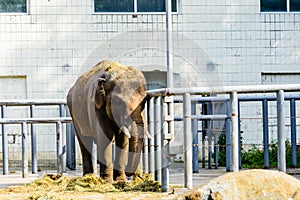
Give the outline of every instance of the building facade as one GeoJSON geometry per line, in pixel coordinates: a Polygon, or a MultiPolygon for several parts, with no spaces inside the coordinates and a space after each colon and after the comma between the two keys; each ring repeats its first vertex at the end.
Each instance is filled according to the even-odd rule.
{"type": "MultiPolygon", "coordinates": [[[[58,0],[18,0],[14,1],[0,0],[0,99],[50,99],[65,98],[68,90],[80,74],[101,60],[113,60],[139,68],[147,74],[149,82],[154,87],[165,87],[166,57],[166,25],[165,4],[164,0],[151,1],[147,0],[58,0]]],[[[300,0],[278,0],[274,1],[266,0],[172,0],[172,31],[174,47],[173,51],[174,59],[174,83],[175,87],[190,86],[243,85],[285,83],[300,83],[300,0]]],[[[245,135],[245,139],[251,143],[260,143],[262,138],[261,129],[255,116],[261,114],[261,109],[255,106],[242,108],[242,113],[247,113],[242,122],[242,129],[245,135]]]]}

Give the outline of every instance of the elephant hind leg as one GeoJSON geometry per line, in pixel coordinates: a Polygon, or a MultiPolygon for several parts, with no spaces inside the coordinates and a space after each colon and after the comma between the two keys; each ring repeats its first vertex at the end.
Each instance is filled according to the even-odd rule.
{"type": "Polygon", "coordinates": [[[83,170],[83,175],[89,174],[94,172],[92,161],[92,153],[93,143],[93,139],[92,137],[82,136],[82,135],[78,137],[77,138],[79,142],[80,147],[82,156],[83,170]]]}

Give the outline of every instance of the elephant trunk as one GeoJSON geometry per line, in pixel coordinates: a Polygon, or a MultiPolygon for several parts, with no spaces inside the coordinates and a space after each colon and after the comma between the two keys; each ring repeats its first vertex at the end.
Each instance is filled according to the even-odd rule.
{"type": "Polygon", "coordinates": [[[126,168],[126,174],[127,176],[131,176],[136,172],[140,161],[140,157],[142,149],[144,145],[144,139],[136,136],[132,136],[129,140],[129,147],[128,160],[126,168]]]}

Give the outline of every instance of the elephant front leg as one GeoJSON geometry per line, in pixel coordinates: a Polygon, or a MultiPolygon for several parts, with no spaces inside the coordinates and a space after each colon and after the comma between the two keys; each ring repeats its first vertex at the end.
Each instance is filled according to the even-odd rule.
{"type": "Polygon", "coordinates": [[[122,181],[126,182],[127,180],[125,172],[125,170],[128,158],[129,140],[129,139],[126,135],[121,132],[115,135],[115,142],[116,146],[115,149],[114,176],[114,180],[118,181],[122,181]]]}

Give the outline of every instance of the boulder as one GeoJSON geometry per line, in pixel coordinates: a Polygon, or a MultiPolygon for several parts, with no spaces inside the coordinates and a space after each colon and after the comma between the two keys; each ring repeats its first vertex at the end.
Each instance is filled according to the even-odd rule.
{"type": "Polygon", "coordinates": [[[227,200],[236,200],[234,199],[243,200],[259,200],[264,199],[277,200],[289,200],[300,199],[300,181],[292,176],[286,174],[282,172],[271,170],[253,169],[255,170],[247,170],[236,172],[227,173],[210,181],[206,184],[198,187],[184,196],[184,199],[200,199],[227,200]]]}

